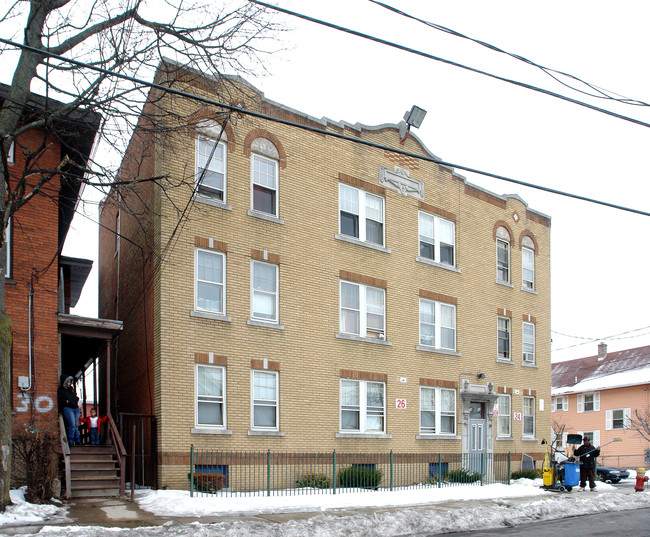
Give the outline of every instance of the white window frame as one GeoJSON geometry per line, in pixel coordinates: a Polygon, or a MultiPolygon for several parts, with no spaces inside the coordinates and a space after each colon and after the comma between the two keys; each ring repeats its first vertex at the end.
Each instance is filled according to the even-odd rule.
{"type": "Polygon", "coordinates": [[[597,447],[595,446],[600,446],[600,430],[594,430],[590,431],[578,431],[577,435],[578,434],[582,435],[584,441],[584,434],[591,435],[591,442],[592,446],[597,447]]]}
{"type": "Polygon", "coordinates": [[[522,246],[522,285],[525,289],[533,291],[535,288],[535,275],[534,250],[522,246]]]}
{"type": "Polygon", "coordinates": [[[591,412],[595,412],[600,410],[600,392],[586,392],[577,395],[577,413],[591,412]],[[586,411],[586,407],[587,403],[586,400],[586,396],[593,396],[591,401],[589,403],[594,407],[591,409],[586,411]]]}
{"type": "Polygon", "coordinates": [[[340,318],[340,333],[353,335],[361,337],[377,337],[381,339],[385,339],[386,329],[386,302],[385,289],[346,280],[340,280],[339,292],[340,300],[339,314],[340,318]],[[368,326],[368,315],[372,314],[379,315],[377,312],[372,312],[368,310],[368,299],[367,301],[368,290],[375,290],[380,292],[383,298],[382,305],[383,309],[381,313],[383,320],[383,327],[372,327],[369,331],[368,326]],[[355,310],[349,307],[344,307],[343,302],[343,285],[353,286],[357,288],[359,309],[355,310]],[[343,330],[345,327],[344,317],[343,315],[344,311],[358,311],[359,331],[358,333],[343,330]],[[368,336],[369,333],[375,336],[368,336]]]}
{"type": "Polygon", "coordinates": [[[569,398],[566,394],[562,396],[552,396],[551,412],[562,411],[568,411],[569,407],[569,398]],[[559,409],[558,407],[558,402],[562,402],[559,409]]]}
{"type": "Polygon", "coordinates": [[[279,431],[279,374],[277,371],[263,370],[251,370],[251,429],[259,431],[279,431]],[[274,377],[275,387],[275,399],[264,399],[260,398],[256,399],[255,394],[255,383],[256,375],[266,375],[270,377],[274,377]],[[255,409],[258,407],[275,407],[275,426],[265,426],[255,425],[255,409]]]}
{"type": "Polygon", "coordinates": [[[512,323],[510,317],[499,316],[497,323],[497,359],[504,361],[512,361],[512,328],[511,330],[512,323]],[[500,328],[500,322],[505,320],[507,329],[508,352],[506,357],[500,355],[499,347],[499,343],[503,338],[500,337],[500,332],[502,331],[500,328]]]}
{"type": "Polygon", "coordinates": [[[226,417],[226,367],[207,364],[200,364],[196,363],[195,368],[195,424],[197,428],[204,428],[225,429],[227,424],[226,417]],[[202,394],[199,393],[199,369],[208,369],[221,370],[221,396],[202,394]],[[199,402],[207,403],[222,404],[222,414],[221,418],[222,424],[201,423],[199,420],[199,402]],[[200,397],[204,400],[199,401],[200,397]]]}
{"type": "Polygon", "coordinates": [[[535,323],[523,322],[522,327],[522,357],[523,363],[528,364],[535,364],[535,323]],[[527,329],[532,331],[532,342],[529,338],[530,334],[527,334],[527,329]]]}
{"type": "Polygon", "coordinates": [[[195,305],[195,311],[202,311],[224,315],[226,311],[226,257],[224,253],[201,248],[195,248],[195,275],[194,279],[195,283],[194,287],[195,305]],[[199,280],[199,251],[209,255],[222,258],[222,278],[221,282],[208,280],[199,280]],[[216,286],[221,288],[221,309],[218,310],[199,307],[199,283],[202,283],[216,286]]]}
{"type": "MultiPolygon", "coordinates": [[[[213,196],[221,202],[226,203],[227,187],[227,146],[225,142],[220,140],[217,145],[215,153],[209,163],[207,170],[223,174],[223,190],[203,184],[197,186],[197,191],[200,195],[213,196]],[[222,170],[217,169],[212,167],[216,163],[222,163],[222,170]],[[222,159],[217,159],[218,150],[220,150],[223,157],[222,159]]],[[[206,143],[208,151],[206,157],[209,156],[216,139],[207,135],[198,133],[196,137],[195,164],[195,180],[198,182],[201,176],[199,168],[199,157],[202,143],[206,143]]]]}
{"type": "Polygon", "coordinates": [[[385,200],[383,196],[353,187],[347,184],[339,183],[339,231],[340,235],[378,246],[385,247],[385,200]],[[358,236],[350,235],[343,232],[341,222],[341,213],[344,212],[357,216],[358,236]],[[382,230],[381,243],[374,242],[367,239],[367,220],[380,223],[382,230]],[[368,216],[367,203],[367,198],[375,198],[381,201],[381,220],[377,220],[368,216]],[[343,192],[347,189],[351,193],[356,194],[357,213],[347,210],[344,211],[343,205],[344,199],[343,192]]]}
{"type": "Polygon", "coordinates": [[[279,168],[278,161],[274,159],[255,153],[251,153],[251,210],[278,218],[279,216],[279,168]],[[270,213],[254,207],[254,189],[256,185],[273,193],[274,205],[275,212],[270,213]],[[262,183],[256,179],[256,164],[258,161],[272,164],[274,174],[273,177],[275,183],[274,187],[262,183]]]}
{"type": "Polygon", "coordinates": [[[526,438],[535,438],[535,406],[536,402],[534,396],[524,396],[522,403],[522,436],[526,438]],[[530,418],[532,422],[532,432],[526,432],[526,418],[530,418]],[[527,413],[526,403],[529,402],[531,413],[527,413]]]}
{"type": "Polygon", "coordinates": [[[497,420],[497,437],[506,437],[510,438],[512,435],[512,399],[510,394],[499,394],[497,401],[497,411],[498,415],[497,420]],[[505,408],[502,408],[501,402],[502,398],[508,402],[507,413],[505,408]],[[505,430],[502,426],[502,422],[506,424],[505,430]]]}
{"type": "Polygon", "coordinates": [[[456,408],[457,404],[456,397],[456,390],[447,388],[427,386],[420,386],[420,421],[419,419],[420,434],[425,435],[452,436],[456,436],[456,408]],[[424,412],[434,414],[434,424],[433,431],[428,428],[422,428],[422,416],[424,412]],[[443,392],[449,394],[453,394],[453,411],[445,410],[442,409],[442,398],[443,392]],[[434,394],[434,408],[425,408],[424,403],[426,399],[422,395],[427,391],[432,391],[434,394]],[[442,417],[452,417],[452,431],[442,431],[442,417]]]}
{"type": "Polygon", "coordinates": [[[623,430],[631,428],[631,408],[619,408],[617,409],[610,409],[606,410],[606,430],[623,430]],[[622,418],[614,418],[614,412],[622,412],[622,418]],[[615,427],[615,421],[620,420],[622,421],[622,427],[615,427]]]}
{"type": "Polygon", "coordinates": [[[10,164],[14,164],[15,160],[15,142],[11,142],[7,155],[7,163],[10,164]]]}
{"type": "Polygon", "coordinates": [[[455,267],[456,258],[455,235],[455,222],[425,212],[419,211],[418,216],[418,256],[422,258],[431,260],[437,263],[455,267]],[[440,251],[441,243],[451,247],[452,251],[452,263],[442,261],[440,251]],[[453,238],[451,244],[447,242],[443,243],[441,227],[443,225],[451,225],[453,238]],[[434,258],[422,254],[421,242],[433,245],[434,258]],[[429,236],[424,228],[428,225],[433,227],[433,234],[429,236]]]}
{"type": "Polygon", "coordinates": [[[279,265],[256,260],[252,260],[251,263],[251,311],[250,309],[251,320],[276,324],[279,322],[279,265]],[[273,267],[275,276],[275,291],[270,291],[255,288],[255,265],[264,265],[269,267],[273,267]],[[274,318],[256,315],[255,310],[256,299],[255,301],[256,294],[261,294],[273,297],[275,314],[274,318]]]}
{"type": "Polygon", "coordinates": [[[456,313],[456,306],[452,304],[432,300],[423,298],[419,299],[419,344],[428,347],[453,351],[456,351],[456,328],[457,324],[456,313]],[[433,346],[423,342],[423,336],[422,329],[423,325],[433,326],[434,332],[434,337],[433,346]],[[434,319],[433,323],[423,321],[422,314],[422,306],[425,305],[433,305],[434,319]],[[442,314],[443,308],[449,308],[453,313],[453,326],[442,326],[443,315],[442,314]],[[442,336],[443,330],[449,330],[453,331],[453,347],[446,347],[442,346],[443,339],[442,336]],[[435,321],[440,320],[439,323],[435,321]]]}
{"type": "Polygon", "coordinates": [[[12,222],[11,216],[8,220],[7,226],[5,230],[5,238],[6,260],[6,268],[5,277],[10,279],[11,275],[11,268],[12,246],[12,242],[11,240],[12,236],[11,232],[12,222]]]}
{"type": "Polygon", "coordinates": [[[497,280],[498,282],[510,284],[511,278],[511,265],[510,246],[510,242],[500,238],[496,238],[496,260],[497,280]],[[507,257],[507,261],[505,265],[501,264],[499,260],[499,250],[500,246],[505,250],[507,257]],[[504,271],[507,277],[505,279],[501,276],[504,271]]]}
{"type": "Polygon", "coordinates": [[[339,427],[341,433],[378,434],[385,434],[386,430],[386,382],[376,381],[351,379],[347,378],[340,378],[339,406],[339,415],[340,423],[339,427]],[[367,389],[369,384],[381,385],[382,389],[383,407],[378,411],[379,407],[368,407],[367,400],[368,393],[367,389]],[[358,384],[359,401],[359,405],[343,404],[343,389],[344,383],[354,384],[358,384]],[[359,429],[343,429],[343,411],[354,412],[356,407],[359,417],[359,429]],[[371,413],[375,416],[380,416],[383,426],[382,430],[374,429],[368,430],[368,417],[371,413]]]}

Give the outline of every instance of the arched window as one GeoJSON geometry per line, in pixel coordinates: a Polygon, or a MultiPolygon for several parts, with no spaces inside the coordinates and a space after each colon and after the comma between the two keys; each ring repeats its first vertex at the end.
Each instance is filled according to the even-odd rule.
{"type": "Polygon", "coordinates": [[[510,284],[510,247],[511,239],[509,231],[504,226],[499,226],[496,232],[496,248],[497,282],[510,284]]]}
{"type": "Polygon", "coordinates": [[[279,171],[279,162],[280,156],[277,148],[271,141],[265,138],[259,137],[254,140],[251,145],[251,207],[253,211],[266,214],[275,217],[279,217],[278,203],[279,171]]]}
{"type": "Polygon", "coordinates": [[[226,133],[219,124],[213,121],[203,121],[196,129],[196,144],[195,161],[196,167],[195,180],[198,184],[197,189],[198,194],[226,203],[226,182],[227,176],[226,167],[227,143],[228,139],[226,133]]]}
{"type": "Polygon", "coordinates": [[[527,235],[523,235],[521,242],[522,254],[522,289],[531,291],[535,289],[535,274],[534,263],[535,245],[531,237],[527,235]]]}

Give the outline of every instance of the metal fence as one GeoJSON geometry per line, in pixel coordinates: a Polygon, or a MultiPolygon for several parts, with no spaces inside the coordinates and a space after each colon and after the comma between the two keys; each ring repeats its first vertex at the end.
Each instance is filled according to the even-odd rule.
{"type": "Polygon", "coordinates": [[[255,496],[270,496],[312,494],[331,494],[372,490],[397,490],[422,489],[462,484],[478,486],[496,483],[510,483],[511,463],[510,453],[495,454],[393,453],[339,453],[335,451],[322,453],[248,452],[197,450],[192,445],[188,477],[190,495],[255,496]]]}
{"type": "Polygon", "coordinates": [[[610,466],[628,468],[646,467],[650,460],[646,462],[643,452],[638,454],[614,455],[599,455],[597,459],[598,466],[610,466]]]}

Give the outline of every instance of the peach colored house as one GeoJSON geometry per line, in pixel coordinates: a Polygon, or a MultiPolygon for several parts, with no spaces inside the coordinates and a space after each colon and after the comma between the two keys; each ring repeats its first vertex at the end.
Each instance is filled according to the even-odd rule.
{"type": "Polygon", "coordinates": [[[552,420],[554,435],[564,426],[563,437],[560,445],[565,446],[567,434],[576,433],[590,436],[594,445],[602,446],[619,437],[623,442],[614,442],[604,447],[598,460],[600,465],[621,466],[631,468],[648,465],[645,460],[650,446],[631,426],[631,420],[635,420],[635,411],[650,408],[650,346],[608,353],[606,344],[600,343],[598,347],[598,355],[552,364],[552,420]]]}

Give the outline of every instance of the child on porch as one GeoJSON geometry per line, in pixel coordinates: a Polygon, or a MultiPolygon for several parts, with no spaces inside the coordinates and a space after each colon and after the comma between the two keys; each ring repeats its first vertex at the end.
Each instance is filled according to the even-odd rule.
{"type": "Polygon", "coordinates": [[[98,417],[95,409],[93,407],[90,411],[90,417],[86,417],[80,418],[80,423],[84,425],[89,428],[90,432],[90,440],[92,445],[99,445],[100,441],[100,436],[101,424],[106,422],[108,418],[107,416],[102,417],[98,417]]]}

